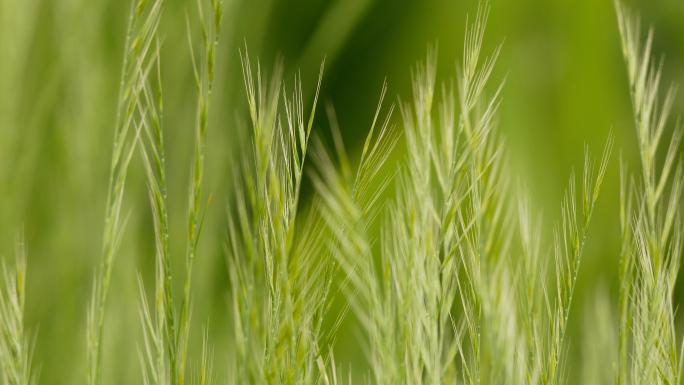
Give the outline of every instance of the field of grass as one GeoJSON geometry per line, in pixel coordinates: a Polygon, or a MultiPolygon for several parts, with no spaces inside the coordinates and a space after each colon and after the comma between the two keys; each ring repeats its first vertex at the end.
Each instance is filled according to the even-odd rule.
{"type": "Polygon", "coordinates": [[[683,105],[675,86],[684,76],[682,4],[672,1],[441,1],[400,3],[384,0],[318,1],[244,0],[144,0],[91,2],[82,0],[0,0],[0,253],[4,262],[0,290],[0,376],[5,384],[122,383],[169,384],[559,384],[680,384],[684,352],[682,319],[677,310],[684,296],[678,281],[684,235],[680,204],[684,185],[679,114],[683,105]]]}

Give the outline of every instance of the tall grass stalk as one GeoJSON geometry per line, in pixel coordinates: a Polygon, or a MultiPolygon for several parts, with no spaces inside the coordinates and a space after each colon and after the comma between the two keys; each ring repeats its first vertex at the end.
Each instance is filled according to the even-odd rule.
{"type": "MultiPolygon", "coordinates": [[[[661,103],[659,93],[662,65],[654,63],[650,56],[653,42],[653,29],[649,30],[645,43],[641,42],[640,19],[618,0],[615,5],[622,44],[622,49],[627,68],[629,86],[640,153],[642,176],[641,184],[630,186],[630,193],[622,192],[623,233],[629,222],[630,234],[624,235],[623,256],[621,260],[620,336],[618,378],[619,384],[666,383],[678,384],[681,380],[682,354],[677,355],[677,341],[674,320],[673,292],[681,261],[682,243],[682,226],[679,211],[684,178],[681,160],[675,163],[683,131],[679,121],[675,124],[663,159],[657,158],[668,124],[677,86],[671,85],[661,103]],[[631,211],[631,196],[636,198],[636,212],[631,211]],[[631,366],[627,359],[628,355],[632,357],[631,366]]],[[[623,176],[623,191],[628,188],[623,176]]],[[[623,175],[627,172],[623,166],[623,175]]]]}
{"type": "MultiPolygon", "coordinates": [[[[139,105],[141,120],[146,139],[140,147],[147,178],[155,232],[155,300],[154,316],[148,305],[142,278],[139,279],[142,302],[140,313],[144,331],[145,345],[140,354],[145,384],[166,384],[183,385],[186,379],[185,375],[190,317],[190,291],[193,260],[195,255],[203,219],[200,215],[207,123],[212,88],[216,54],[224,6],[220,0],[211,0],[212,18],[207,22],[204,17],[204,5],[198,0],[198,7],[202,33],[203,48],[199,70],[196,64],[188,19],[188,34],[198,95],[197,120],[195,128],[195,146],[189,191],[188,236],[183,295],[179,312],[174,304],[171,265],[167,200],[167,182],[163,133],[163,97],[159,56],[159,42],[157,42],[157,90],[153,92],[150,82],[146,82],[139,105]]],[[[201,384],[208,383],[212,380],[210,351],[205,331],[203,353],[195,379],[201,384]]]]}
{"type": "Polygon", "coordinates": [[[199,98],[197,106],[196,145],[193,164],[191,172],[191,184],[189,200],[188,229],[188,236],[186,254],[186,267],[184,283],[183,299],[180,312],[180,340],[182,357],[181,358],[181,379],[187,350],[187,340],[189,329],[190,288],[191,284],[193,263],[202,226],[203,219],[200,215],[204,168],[204,151],[206,144],[206,135],[209,107],[211,99],[215,65],[216,53],[218,46],[223,10],[223,0],[211,0],[212,13],[213,19],[209,23],[205,20],[202,5],[198,0],[199,15],[202,28],[202,38],[204,50],[202,54],[202,68],[198,70],[193,52],[193,65],[195,76],[195,82],[199,98]],[[207,27],[213,25],[213,29],[207,27]]]}
{"type": "Polygon", "coordinates": [[[137,104],[151,66],[154,61],[153,55],[156,51],[150,49],[154,40],[161,15],[162,0],[156,0],[150,4],[145,0],[131,0],[121,76],[115,125],[113,147],[108,187],[101,264],[97,272],[91,301],[88,312],[88,382],[92,385],[102,384],[102,366],[104,325],[106,301],[109,287],[113,261],[121,241],[126,221],[121,215],[121,208],[128,166],[136,146],[137,134],[131,139],[130,128],[135,125],[137,104]]]}

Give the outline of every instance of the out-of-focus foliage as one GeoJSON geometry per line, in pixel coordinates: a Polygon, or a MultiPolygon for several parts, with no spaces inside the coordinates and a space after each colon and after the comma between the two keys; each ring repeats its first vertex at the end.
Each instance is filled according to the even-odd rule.
{"type": "MultiPolygon", "coordinates": [[[[36,339],[32,362],[40,365],[40,384],[81,383],[87,379],[87,309],[100,260],[119,84],[129,6],[125,0],[0,0],[0,254],[12,256],[16,231],[23,226],[28,247],[24,326],[36,339]]],[[[246,40],[251,56],[260,56],[263,71],[272,76],[278,51],[283,56],[283,79],[292,79],[301,68],[303,105],[312,105],[319,66],[325,56],[326,68],[320,91],[320,105],[333,104],[352,163],[359,159],[384,79],[388,84],[387,99],[411,100],[411,68],[431,42],[440,48],[435,77],[440,95],[442,82],[456,77],[455,61],[461,58],[467,14],[476,15],[477,1],[304,0],[225,0],[222,38],[217,51],[211,113],[208,122],[203,191],[214,196],[206,215],[193,272],[193,319],[188,356],[199,357],[202,347],[201,324],[208,320],[207,332],[215,351],[214,366],[219,377],[227,376],[233,358],[228,355],[234,339],[229,277],[224,249],[228,228],[225,204],[233,199],[240,149],[238,126],[249,119],[238,50],[246,40]]],[[[572,166],[581,170],[583,142],[600,149],[612,125],[617,147],[634,171],[640,160],[615,10],[610,0],[493,0],[483,50],[490,53],[505,38],[492,78],[508,80],[500,95],[499,130],[506,142],[512,182],[520,179],[529,189],[531,213],[544,209],[543,244],[552,242],[552,224],[561,219],[556,205],[562,198],[572,166]]],[[[198,98],[186,34],[186,14],[192,31],[200,31],[196,1],[165,0],[160,25],[162,73],[170,244],[170,262],[175,271],[184,267],[187,232],[189,166],[193,160],[198,98]]],[[[136,383],[141,379],[136,345],[144,342],[138,314],[138,270],[151,291],[155,268],[155,236],[143,163],[137,154],[132,158],[121,215],[130,215],[112,271],[105,322],[103,375],[107,383],[136,383]]],[[[582,363],[581,357],[601,356],[605,347],[584,342],[597,339],[585,330],[588,323],[607,323],[606,305],[617,315],[619,292],[619,260],[622,238],[619,219],[619,169],[615,160],[608,168],[579,273],[567,330],[569,374],[583,372],[586,380],[606,378],[605,372],[582,363]],[[605,283],[607,300],[595,294],[598,282],[605,283]],[[585,309],[597,319],[582,316],[585,309]]],[[[684,78],[684,6],[676,0],[629,1],[640,12],[643,25],[655,24],[653,55],[668,54],[662,72],[664,83],[684,78]]],[[[351,362],[359,379],[368,371],[356,333],[357,319],[349,315],[340,326],[334,359],[344,367],[351,362]]],[[[312,133],[333,144],[322,107],[313,121],[312,133]]],[[[302,187],[303,208],[308,206],[313,188],[305,175],[302,187]]],[[[183,293],[183,282],[180,278],[172,283],[179,299],[183,293]]],[[[673,113],[684,110],[683,98],[674,99],[673,113]]],[[[405,156],[396,149],[387,162],[391,165],[405,156]]],[[[682,302],[681,288],[675,287],[675,303],[682,302]]],[[[582,377],[569,375],[569,383],[582,383],[582,377]]],[[[541,250],[541,258],[553,258],[549,250],[541,250]]],[[[403,136],[396,148],[405,149],[403,136]]],[[[401,122],[398,113],[389,124],[401,122]]]]}

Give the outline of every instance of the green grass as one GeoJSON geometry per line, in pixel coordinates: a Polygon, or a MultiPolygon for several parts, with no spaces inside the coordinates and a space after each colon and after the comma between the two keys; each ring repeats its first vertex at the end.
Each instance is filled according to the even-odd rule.
{"type": "MultiPolygon", "coordinates": [[[[500,85],[489,99],[483,94],[500,50],[500,45],[487,59],[480,56],[489,7],[482,4],[474,23],[468,27],[463,60],[457,67],[458,116],[454,89],[443,88],[443,100],[437,122],[432,117],[435,83],[436,50],[429,49],[427,63],[419,63],[413,73],[414,97],[412,104],[400,101],[408,154],[404,165],[397,175],[396,200],[388,202],[380,238],[380,255],[375,257],[370,246],[373,241],[365,231],[378,213],[376,198],[358,197],[354,186],[347,197],[338,198],[334,182],[319,190],[328,205],[326,216],[337,237],[333,251],[350,282],[349,299],[361,322],[368,342],[373,382],[390,384],[447,383],[562,383],[567,323],[589,223],[607,167],[613,140],[610,136],[598,170],[587,149],[583,176],[582,217],[577,214],[575,182],[572,176],[562,207],[562,220],[556,228],[554,247],[555,290],[547,290],[547,270],[539,261],[540,226],[534,226],[528,212],[529,198],[522,198],[519,205],[522,258],[519,265],[512,244],[517,243],[509,176],[504,163],[506,154],[498,134],[495,117],[499,104],[500,85]]],[[[362,153],[357,180],[363,180],[366,169],[373,177],[386,155],[374,149],[392,149],[392,139],[383,145],[384,126],[378,144],[368,155],[368,163],[364,163],[372,131],[362,153]]]]}
{"type": "Polygon", "coordinates": [[[26,267],[26,249],[23,234],[19,233],[16,240],[15,265],[13,269],[9,268],[3,259],[3,270],[5,286],[0,292],[0,331],[0,359],[2,367],[2,375],[3,383],[14,385],[37,384],[37,371],[32,368],[32,350],[33,344],[29,334],[24,328],[25,289],[26,267]]]}
{"type": "Polygon", "coordinates": [[[681,260],[682,244],[681,222],[678,214],[683,182],[681,156],[676,155],[683,131],[678,120],[670,138],[663,136],[670,116],[676,90],[675,86],[670,87],[663,101],[659,103],[660,68],[655,66],[650,57],[654,34],[651,29],[645,43],[640,43],[640,18],[632,14],[627,8],[616,2],[623,52],[627,68],[635,123],[641,157],[642,183],[622,187],[630,190],[621,198],[621,210],[624,214],[623,225],[626,239],[621,265],[620,350],[619,383],[626,383],[629,375],[634,383],[649,383],[656,382],[677,383],[681,381],[682,353],[678,354],[679,344],[675,329],[675,305],[673,301],[673,293],[681,260]],[[657,159],[659,146],[664,143],[667,149],[664,160],[657,159]],[[633,214],[630,206],[633,198],[636,204],[633,214]],[[628,354],[633,357],[630,369],[627,359],[628,354]]]}
{"type": "Polygon", "coordinates": [[[91,385],[102,384],[102,365],[104,324],[106,303],[114,258],[122,240],[126,219],[121,217],[121,207],[129,164],[136,148],[138,132],[130,135],[131,127],[136,125],[134,120],[139,98],[149,72],[148,55],[154,39],[161,15],[161,1],[155,2],[147,12],[145,0],[131,2],[120,84],[111,163],[103,239],[102,262],[94,284],[92,298],[88,313],[88,380],[91,385]]]}
{"type": "MultiPolygon", "coordinates": [[[[86,315],[80,326],[86,333],[85,350],[69,359],[85,363],[81,379],[92,385],[116,382],[105,375],[118,370],[106,335],[116,329],[111,312],[139,312],[138,333],[128,332],[125,343],[138,351],[140,373],[134,377],[146,384],[339,384],[343,383],[404,384],[559,384],[568,382],[632,384],[680,384],[682,359],[675,288],[682,256],[681,200],[684,172],[679,152],[682,130],[679,121],[672,125],[676,86],[661,96],[662,64],[652,60],[653,32],[642,42],[639,18],[618,0],[614,1],[633,111],[640,165],[632,175],[621,152],[619,212],[613,218],[619,244],[612,268],[618,280],[616,296],[598,284],[591,301],[579,296],[578,283],[588,257],[592,259],[595,221],[607,187],[611,182],[611,156],[616,140],[628,131],[617,127],[609,133],[601,156],[597,158],[585,143],[580,185],[572,170],[559,209],[548,225],[527,182],[516,177],[510,160],[514,155],[500,126],[507,78],[497,70],[505,48],[503,43],[489,46],[485,34],[491,10],[489,2],[480,2],[475,17],[466,19],[462,58],[457,59],[454,80],[438,80],[438,44],[428,45],[426,60],[416,63],[411,72],[412,97],[387,106],[388,84],[383,82],[376,110],[357,152],[346,143],[345,114],[324,96],[326,57],[322,57],[315,88],[297,71],[291,84],[281,56],[269,70],[251,60],[246,48],[239,51],[248,113],[237,112],[231,133],[237,147],[230,152],[226,222],[222,224],[225,263],[223,317],[209,321],[203,311],[199,329],[190,321],[206,278],[192,269],[209,255],[202,248],[205,219],[221,209],[211,204],[206,170],[211,168],[208,134],[216,104],[212,93],[222,64],[219,38],[224,18],[232,10],[220,0],[197,1],[197,14],[184,11],[194,92],[185,158],[168,147],[170,116],[177,110],[174,77],[168,78],[165,52],[179,44],[160,33],[165,1],[131,0],[124,44],[107,186],[101,251],[86,315]],[[149,218],[135,226],[154,240],[142,253],[149,266],[137,266],[138,305],[119,287],[125,308],[110,306],[116,258],[130,234],[123,232],[130,216],[149,218]],[[149,205],[127,210],[127,179],[144,180],[149,205]],[[184,185],[185,212],[174,210],[175,185],[184,185]],[[340,345],[356,347],[357,360],[340,359],[340,345]],[[583,319],[580,341],[571,342],[573,319],[583,319]],[[330,132],[316,129],[324,108],[330,132]],[[186,181],[175,172],[185,159],[186,181]],[[575,359],[572,345],[579,345],[584,359],[575,359]],[[216,334],[213,324],[220,324],[229,335],[216,334]]],[[[14,268],[3,265],[5,286],[0,290],[0,376],[5,384],[42,383],[32,356],[41,335],[25,318],[27,273],[24,233],[17,236],[14,268]]],[[[4,122],[18,120],[15,104],[2,103],[12,114],[4,122]]]]}

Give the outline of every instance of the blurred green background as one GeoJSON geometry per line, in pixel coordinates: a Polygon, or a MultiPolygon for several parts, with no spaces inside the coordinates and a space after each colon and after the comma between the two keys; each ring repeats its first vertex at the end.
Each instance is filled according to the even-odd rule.
{"type": "MultiPolygon", "coordinates": [[[[107,180],[128,0],[0,0],[0,254],[12,258],[15,233],[23,226],[29,249],[26,326],[36,335],[34,361],[41,366],[41,384],[82,383],[86,378],[86,307],[100,253],[107,180]]],[[[199,336],[201,324],[207,323],[216,354],[216,372],[219,380],[229,371],[232,321],[227,304],[229,290],[223,246],[226,229],[225,203],[230,199],[233,170],[230,153],[236,151],[236,116],[248,118],[238,50],[246,43],[253,59],[259,55],[263,67],[270,68],[278,52],[284,57],[286,80],[291,89],[295,71],[300,68],[309,107],[321,59],[327,58],[321,93],[323,100],[333,102],[351,156],[357,154],[373,117],[384,78],[390,86],[384,112],[396,98],[411,99],[410,67],[425,57],[427,43],[439,43],[438,84],[455,77],[455,62],[461,59],[467,14],[475,15],[477,0],[299,0],[227,0],[216,82],[209,123],[205,192],[214,194],[195,261],[193,331],[199,336]]],[[[485,54],[506,39],[489,90],[507,77],[500,114],[500,129],[506,138],[513,177],[529,186],[535,207],[544,212],[544,238],[550,242],[552,224],[559,218],[561,198],[571,170],[581,168],[584,142],[598,155],[612,126],[616,136],[616,147],[633,166],[638,165],[630,101],[612,0],[493,0],[485,41],[485,54]]],[[[149,283],[154,269],[152,223],[140,159],[137,155],[131,167],[124,207],[131,217],[114,267],[108,307],[104,370],[108,384],[140,383],[137,347],[141,340],[135,272],[140,271],[149,283]]],[[[160,31],[164,38],[162,53],[172,249],[176,274],[181,275],[185,230],[186,199],[196,101],[185,24],[186,11],[198,38],[196,1],[166,0],[160,31]]],[[[619,175],[617,150],[613,157],[591,229],[571,315],[569,383],[580,383],[581,355],[592,347],[581,342],[585,310],[592,307],[597,286],[607,287],[616,309],[617,276],[619,175]]],[[[684,80],[684,2],[673,0],[628,1],[641,12],[644,25],[655,25],[655,55],[666,54],[664,82],[684,80]]],[[[357,379],[366,373],[354,332],[354,320],[350,317],[342,328],[335,359],[346,368],[352,361],[357,379]]],[[[328,138],[328,121],[321,107],[314,123],[316,132],[328,138]]],[[[684,111],[684,98],[677,98],[674,113],[684,111]]],[[[390,166],[402,159],[401,141],[390,166]]],[[[684,300],[684,289],[679,285],[677,299],[684,300]]],[[[392,119],[401,127],[398,113],[392,119]]]]}

